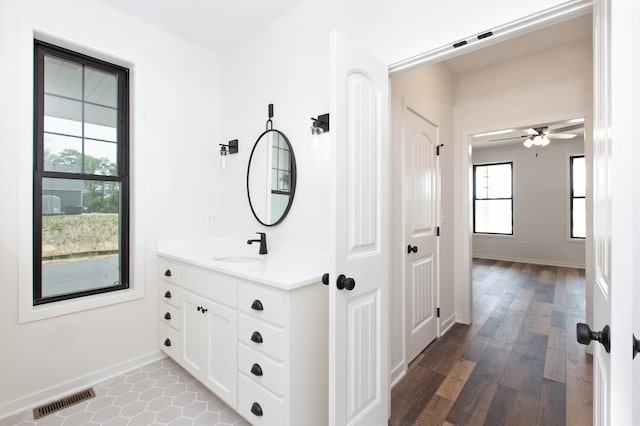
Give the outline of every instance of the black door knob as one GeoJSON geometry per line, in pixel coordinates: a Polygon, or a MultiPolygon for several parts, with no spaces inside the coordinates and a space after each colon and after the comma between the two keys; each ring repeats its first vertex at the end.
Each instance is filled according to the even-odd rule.
{"type": "Polygon", "coordinates": [[[251,410],[250,410],[254,415],[258,416],[262,416],[263,414],[263,412],[261,406],[256,402],[255,401],[252,405],[251,410]]]}
{"type": "Polygon", "coordinates": [[[322,276],[322,281],[321,279],[322,284],[327,285],[329,285],[329,281],[330,277],[329,273],[324,273],[322,276]]]}
{"type": "Polygon", "coordinates": [[[633,334],[633,357],[635,360],[635,356],[640,352],[640,340],[638,340],[633,334]]]}
{"type": "Polygon", "coordinates": [[[611,352],[610,351],[610,329],[607,324],[600,332],[595,332],[590,329],[589,325],[582,323],[577,323],[576,328],[577,341],[581,344],[587,345],[593,340],[600,342],[604,347],[607,353],[611,352]]]}
{"type": "Polygon", "coordinates": [[[353,278],[349,278],[342,274],[340,274],[337,279],[336,285],[339,290],[345,289],[350,291],[351,289],[352,291],[355,286],[355,281],[353,278]]]}
{"type": "Polygon", "coordinates": [[[254,363],[250,371],[253,375],[258,376],[262,376],[263,374],[263,372],[260,365],[256,363],[254,363]]]}
{"type": "Polygon", "coordinates": [[[171,342],[169,338],[167,338],[166,340],[165,338],[164,345],[164,346],[169,347],[171,346],[171,342]]]}
{"type": "Polygon", "coordinates": [[[171,314],[168,312],[166,312],[164,316],[164,319],[167,320],[171,320],[171,314]]]}
{"type": "Polygon", "coordinates": [[[164,276],[169,277],[173,276],[172,275],[171,271],[169,270],[171,269],[167,269],[164,273],[164,276]]]}
{"type": "Polygon", "coordinates": [[[416,246],[408,245],[407,249],[407,253],[409,254],[413,253],[417,253],[418,251],[418,247],[416,246]]]}
{"type": "Polygon", "coordinates": [[[164,295],[164,297],[169,299],[173,296],[171,296],[171,292],[170,291],[166,291],[164,295]]]}
{"type": "Polygon", "coordinates": [[[254,331],[252,334],[251,339],[254,343],[263,343],[263,339],[261,335],[258,331],[254,331]]]}
{"type": "Polygon", "coordinates": [[[262,301],[255,299],[257,300],[254,300],[251,306],[251,309],[258,311],[263,311],[263,306],[261,302],[262,301]]]}

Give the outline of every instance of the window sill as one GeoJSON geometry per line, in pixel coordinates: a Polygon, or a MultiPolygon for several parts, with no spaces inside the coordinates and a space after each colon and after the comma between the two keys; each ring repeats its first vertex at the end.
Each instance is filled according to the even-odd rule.
{"type": "Polygon", "coordinates": [[[500,238],[509,239],[514,239],[517,237],[513,234],[499,234],[479,233],[473,233],[472,235],[474,238],[477,237],[500,238]]]}

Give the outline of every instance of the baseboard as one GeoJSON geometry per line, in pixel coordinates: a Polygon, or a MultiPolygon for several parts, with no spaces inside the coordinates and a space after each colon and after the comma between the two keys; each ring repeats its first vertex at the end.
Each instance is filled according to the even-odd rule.
{"type": "Polygon", "coordinates": [[[456,322],[456,317],[455,313],[446,319],[440,321],[440,336],[444,335],[456,322]]]}
{"type": "Polygon", "coordinates": [[[488,254],[478,254],[474,253],[472,258],[476,258],[486,260],[491,260],[512,262],[532,264],[548,266],[563,267],[573,268],[580,269],[585,269],[585,264],[583,263],[581,264],[554,260],[538,259],[520,258],[507,256],[503,256],[488,254]]]}
{"type": "Polygon", "coordinates": [[[35,393],[1,404],[0,405],[0,419],[11,416],[20,412],[31,409],[36,406],[61,398],[67,395],[104,381],[116,376],[141,367],[152,362],[165,358],[164,352],[158,350],[153,352],[117,365],[106,368],[71,380],[35,393]]]}
{"type": "Polygon", "coordinates": [[[406,367],[404,362],[400,362],[396,367],[391,370],[390,377],[390,387],[393,388],[406,374],[406,367]]]}

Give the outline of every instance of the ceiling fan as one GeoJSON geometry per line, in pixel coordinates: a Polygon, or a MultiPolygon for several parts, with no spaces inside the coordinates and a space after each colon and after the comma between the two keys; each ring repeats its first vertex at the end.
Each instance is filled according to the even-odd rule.
{"type": "Polygon", "coordinates": [[[551,130],[546,126],[531,128],[524,130],[527,134],[519,136],[497,139],[490,140],[490,142],[510,140],[525,138],[523,145],[528,148],[535,146],[545,146],[549,144],[552,139],[572,139],[578,135],[574,133],[565,133],[582,128],[584,124],[578,124],[551,130]]]}

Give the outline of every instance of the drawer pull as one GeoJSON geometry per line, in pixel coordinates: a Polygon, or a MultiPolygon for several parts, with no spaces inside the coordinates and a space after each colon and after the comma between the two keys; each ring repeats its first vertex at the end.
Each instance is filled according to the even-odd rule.
{"type": "Polygon", "coordinates": [[[251,306],[251,309],[258,311],[263,311],[263,306],[261,302],[262,301],[255,299],[257,300],[254,300],[251,306]]]}
{"type": "Polygon", "coordinates": [[[171,314],[168,312],[166,312],[164,316],[164,319],[167,320],[171,320],[171,314]]]}
{"type": "Polygon", "coordinates": [[[164,345],[164,346],[169,347],[171,346],[171,342],[169,338],[167,338],[166,340],[165,338],[164,345]]]}
{"type": "Polygon", "coordinates": [[[164,295],[165,298],[170,299],[172,296],[170,291],[166,291],[164,295]]]}
{"type": "Polygon", "coordinates": [[[172,275],[171,271],[172,270],[168,269],[164,272],[164,276],[169,277],[173,276],[172,275]]]}
{"type": "Polygon", "coordinates": [[[251,337],[251,341],[257,343],[263,343],[263,339],[261,335],[258,331],[254,331],[251,337]]]}
{"type": "Polygon", "coordinates": [[[259,403],[255,402],[252,405],[251,410],[250,410],[254,415],[259,416],[263,416],[263,412],[261,407],[259,403]]]}
{"type": "Polygon", "coordinates": [[[263,372],[259,364],[255,363],[254,363],[250,371],[253,375],[258,376],[262,376],[263,374],[263,372]]]}

